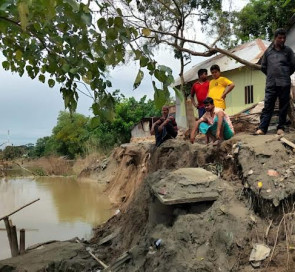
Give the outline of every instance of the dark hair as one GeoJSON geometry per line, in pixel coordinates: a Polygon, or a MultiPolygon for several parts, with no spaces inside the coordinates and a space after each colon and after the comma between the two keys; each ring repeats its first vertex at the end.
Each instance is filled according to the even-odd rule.
{"type": "Polygon", "coordinates": [[[199,77],[204,73],[208,74],[206,73],[208,73],[207,69],[202,69],[204,68],[198,70],[198,75],[199,77]]]}
{"type": "Polygon", "coordinates": [[[207,97],[203,102],[203,104],[208,105],[206,104],[210,104],[214,105],[214,102],[212,98],[211,97],[207,97]]]}
{"type": "Polygon", "coordinates": [[[274,35],[275,39],[278,35],[284,35],[285,37],[287,33],[285,29],[281,28],[280,28],[276,30],[275,30],[274,35]]]}
{"type": "Polygon", "coordinates": [[[220,67],[216,64],[215,64],[210,67],[210,71],[215,70],[219,71],[220,73],[220,67]]]}

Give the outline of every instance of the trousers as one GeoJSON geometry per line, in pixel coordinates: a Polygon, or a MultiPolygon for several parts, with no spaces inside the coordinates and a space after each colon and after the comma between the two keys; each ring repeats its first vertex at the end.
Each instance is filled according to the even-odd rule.
{"type": "Polygon", "coordinates": [[[267,132],[270,121],[274,110],[276,99],[279,98],[279,122],[277,128],[277,129],[281,129],[284,130],[284,126],[286,122],[286,119],[289,106],[290,94],[290,85],[286,86],[266,86],[264,105],[260,119],[260,123],[259,128],[260,129],[265,133],[267,132]]]}

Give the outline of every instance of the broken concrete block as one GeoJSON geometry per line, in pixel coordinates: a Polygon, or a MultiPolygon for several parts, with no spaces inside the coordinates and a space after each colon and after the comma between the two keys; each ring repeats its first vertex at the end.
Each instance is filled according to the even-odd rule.
{"type": "Polygon", "coordinates": [[[149,184],[154,194],[159,200],[162,204],[169,205],[210,201],[213,201],[217,199],[219,195],[218,188],[217,184],[219,180],[217,176],[206,170],[201,168],[181,168],[171,172],[167,171],[167,175],[157,180],[153,179],[153,181],[149,184]],[[162,188],[165,188],[165,194],[160,193],[162,188]]]}

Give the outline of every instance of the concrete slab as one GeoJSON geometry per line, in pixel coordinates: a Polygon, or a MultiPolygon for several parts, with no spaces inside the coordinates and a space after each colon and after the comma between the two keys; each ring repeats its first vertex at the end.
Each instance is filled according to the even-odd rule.
{"type": "Polygon", "coordinates": [[[172,172],[167,171],[166,174],[161,173],[158,179],[153,179],[153,182],[149,183],[151,189],[154,194],[159,200],[163,204],[168,205],[172,205],[190,203],[202,202],[209,201],[213,201],[217,199],[219,195],[217,188],[218,177],[212,173],[204,169],[200,168],[181,168],[172,172]]]}

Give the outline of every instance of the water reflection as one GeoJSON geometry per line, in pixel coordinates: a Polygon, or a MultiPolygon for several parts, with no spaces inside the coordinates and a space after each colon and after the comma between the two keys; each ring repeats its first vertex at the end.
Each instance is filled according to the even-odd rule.
{"type": "MultiPolygon", "coordinates": [[[[50,178],[33,179],[27,178],[4,180],[0,180],[0,217],[7,214],[25,204],[37,198],[41,200],[15,214],[10,218],[17,227],[28,229],[26,233],[26,246],[45,241],[52,240],[64,240],[77,236],[83,238],[90,238],[93,226],[100,224],[109,218],[112,213],[109,201],[105,195],[103,195],[101,186],[95,183],[86,183],[67,178],[50,178]]],[[[3,221],[0,222],[0,260],[10,256],[6,231],[1,230],[5,227],[3,221]]]]}

